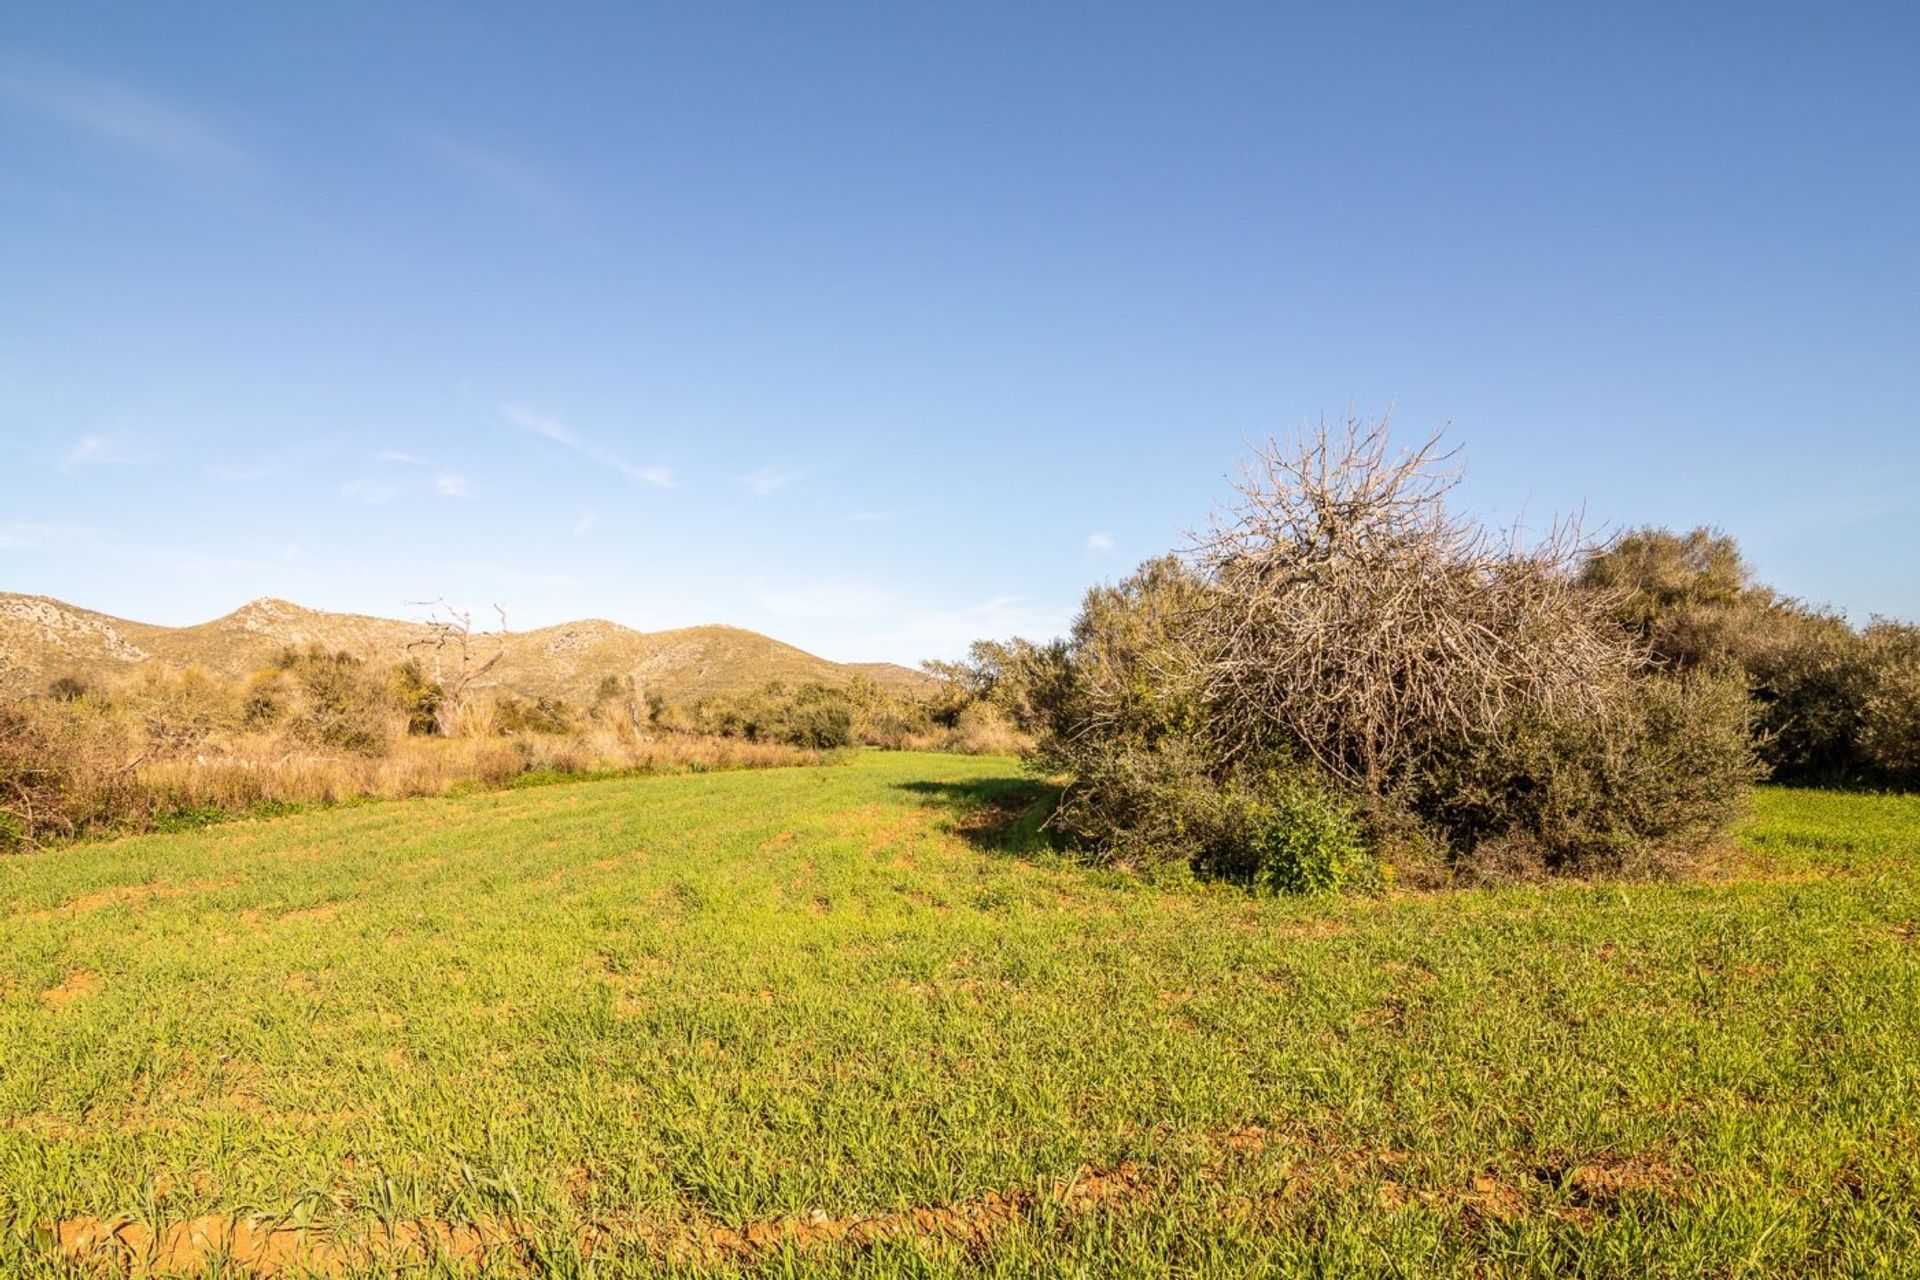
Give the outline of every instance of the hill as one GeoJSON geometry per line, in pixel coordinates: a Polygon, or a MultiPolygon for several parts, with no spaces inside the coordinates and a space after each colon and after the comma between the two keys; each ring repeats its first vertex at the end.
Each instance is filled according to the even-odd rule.
{"type": "MultiPolygon", "coordinates": [[[[435,629],[423,622],[319,611],[278,599],[259,598],[222,617],[193,626],[167,627],[126,620],[40,596],[0,593],[0,698],[41,691],[54,679],[70,675],[112,684],[150,663],[174,671],[195,667],[238,678],[260,668],[289,646],[349,652],[370,662],[395,662],[417,655],[431,670],[435,629]]],[[[475,634],[475,653],[502,653],[487,682],[515,694],[586,701],[605,676],[631,677],[643,694],[658,694],[675,703],[756,688],[771,680],[843,684],[859,676],[893,688],[923,687],[929,677],[894,664],[838,664],[751,630],[717,625],[645,633],[597,618],[526,631],[475,634]]]]}

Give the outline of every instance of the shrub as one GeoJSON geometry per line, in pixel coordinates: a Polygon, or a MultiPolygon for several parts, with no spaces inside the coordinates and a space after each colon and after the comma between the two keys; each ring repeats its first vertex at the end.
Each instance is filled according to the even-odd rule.
{"type": "Polygon", "coordinates": [[[1743,674],[1755,701],[1754,736],[1757,752],[1776,781],[1911,784],[1920,780],[1911,745],[1920,711],[1920,690],[1913,677],[1914,628],[1877,619],[1861,633],[1830,610],[1807,606],[1756,584],[1735,543],[1724,535],[1700,528],[1681,534],[1642,528],[1592,555],[1583,572],[1583,581],[1612,593],[1617,621],[1647,641],[1654,659],[1668,672],[1703,670],[1743,674]]]}
{"type": "Polygon", "coordinates": [[[1011,714],[993,701],[975,701],[964,706],[956,715],[951,733],[950,750],[977,755],[1015,755],[1029,746],[1031,741],[1016,725],[1011,714]]]}
{"type": "Polygon", "coordinates": [[[406,716],[406,732],[413,735],[432,735],[440,731],[445,694],[440,684],[428,676],[417,659],[409,658],[394,669],[393,678],[394,692],[401,711],[406,716]]]}
{"type": "Polygon", "coordinates": [[[1415,818],[1433,824],[1440,842],[1479,879],[1490,863],[1530,862],[1532,873],[1610,874],[1675,871],[1736,814],[1744,789],[1757,774],[1749,744],[1749,704],[1738,678],[1700,673],[1687,679],[1624,679],[1610,693],[1610,709],[1604,716],[1538,715],[1513,720],[1499,733],[1461,740],[1425,775],[1409,802],[1415,818]]]}
{"type": "Polygon", "coordinates": [[[1212,868],[1219,850],[1218,785],[1208,774],[1206,753],[1191,738],[1167,738],[1149,745],[1114,740],[1104,748],[1073,751],[1074,765],[1051,825],[1083,849],[1089,859],[1139,871],[1177,866],[1201,870],[1212,868]]]}
{"type": "Polygon", "coordinates": [[[1684,680],[1654,677],[1645,643],[1617,620],[1615,594],[1582,581],[1583,550],[1566,530],[1527,548],[1446,509],[1453,477],[1435,440],[1402,455],[1390,453],[1384,423],[1312,434],[1293,452],[1269,445],[1190,560],[1163,557],[1117,585],[1092,590],[1066,646],[1032,653],[1026,691],[1044,730],[1033,763],[1069,777],[1055,825],[1095,856],[1144,867],[1175,860],[1199,872],[1296,889],[1366,886],[1383,854],[1427,879],[1503,848],[1549,871],[1638,871],[1672,866],[1727,821],[1753,772],[1743,685],[1706,669],[1684,680]]]}
{"type": "Polygon", "coordinates": [[[311,746],[329,747],[369,756],[383,753],[408,713],[391,682],[357,658],[345,652],[329,653],[316,648],[304,652],[286,651],[276,664],[285,674],[290,687],[286,697],[285,724],[292,737],[311,746]]]}
{"type": "Polygon", "coordinates": [[[1859,744],[1864,768],[1883,780],[1909,786],[1920,784],[1920,627],[1877,620],[1867,628],[1863,641],[1870,672],[1868,692],[1863,700],[1859,744]]]}
{"type": "Polygon", "coordinates": [[[83,676],[66,675],[57,678],[50,683],[47,694],[56,701],[67,702],[74,702],[90,693],[90,686],[83,676]]]}
{"type": "Polygon", "coordinates": [[[1283,893],[1304,894],[1377,890],[1383,884],[1381,865],[1366,844],[1361,823],[1353,804],[1330,789],[1312,786],[1295,779],[1270,777],[1262,789],[1229,793],[1226,841],[1248,861],[1249,879],[1258,886],[1283,893]]]}
{"type": "Polygon", "coordinates": [[[1038,731],[1044,718],[1037,685],[1044,677],[1045,659],[1042,646],[1018,636],[1005,641],[981,640],[970,645],[967,657],[959,662],[929,661],[922,666],[941,681],[941,688],[931,701],[930,714],[941,724],[958,727],[960,717],[970,706],[989,704],[1016,733],[1028,736],[1038,731]]]}
{"type": "Polygon", "coordinates": [[[173,675],[149,663],[140,670],[129,702],[140,710],[148,746],[159,753],[194,749],[220,730],[236,727],[242,714],[231,683],[195,667],[173,675]]]}
{"type": "Polygon", "coordinates": [[[494,724],[498,732],[510,735],[529,733],[564,735],[573,731],[574,723],[571,708],[561,699],[546,695],[525,699],[509,694],[501,694],[494,701],[494,724]]]}
{"type": "Polygon", "coordinates": [[[141,755],[127,725],[108,709],[82,702],[0,705],[0,851],[33,846],[50,840],[71,838],[117,825],[128,815],[141,815],[147,807],[135,773],[141,755]]]}
{"type": "Polygon", "coordinates": [[[1841,617],[1785,604],[1763,616],[1739,638],[1736,670],[1743,670],[1756,702],[1755,730],[1758,751],[1776,780],[1806,782],[1835,781],[1858,777],[1864,770],[1860,742],[1866,705],[1873,683],[1872,661],[1860,637],[1841,617]]]}
{"type": "Polygon", "coordinates": [[[776,717],[773,740],[796,746],[822,750],[842,748],[853,743],[853,712],[844,695],[821,686],[809,686],[776,717]]]}
{"type": "Polygon", "coordinates": [[[1150,747],[1138,745],[1082,756],[1087,771],[1071,782],[1051,823],[1097,861],[1148,874],[1193,873],[1284,893],[1372,890],[1383,884],[1380,862],[1368,846],[1363,822],[1353,802],[1304,771],[1282,763],[1215,773],[1207,744],[1190,734],[1163,737],[1150,747]]]}
{"type": "Polygon", "coordinates": [[[1753,586],[1751,571],[1733,538],[1704,526],[1682,534],[1650,527],[1632,531],[1590,554],[1580,571],[1581,584],[1604,595],[1616,620],[1646,642],[1651,660],[1673,669],[1722,668],[1740,660],[1754,626],[1774,603],[1771,592],[1753,586]]]}

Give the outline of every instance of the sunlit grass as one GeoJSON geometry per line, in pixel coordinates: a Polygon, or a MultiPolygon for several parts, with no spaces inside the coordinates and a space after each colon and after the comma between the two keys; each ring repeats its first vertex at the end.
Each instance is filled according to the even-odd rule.
{"type": "Polygon", "coordinates": [[[1698,884],[1553,887],[1308,902],[1159,887],[998,851],[969,835],[984,803],[1018,811],[1018,768],[1008,760],[873,753],[848,766],[605,781],[356,807],[0,860],[0,1272],[57,1268],[46,1225],[126,1214],[143,1224],[261,1214],[345,1240],[413,1220],[512,1225],[478,1265],[500,1273],[771,1269],[786,1273],[1092,1273],[1717,1274],[1864,1273],[1920,1268],[1920,801],[1763,790],[1731,878],[1698,884]],[[990,1201],[1011,1206],[978,1232],[904,1229],[881,1243],[733,1245],[732,1229],[990,1201]]]}

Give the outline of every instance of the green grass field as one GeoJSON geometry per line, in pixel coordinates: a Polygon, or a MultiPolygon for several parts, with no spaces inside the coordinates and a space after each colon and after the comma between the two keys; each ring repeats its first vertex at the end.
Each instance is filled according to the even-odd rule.
{"type": "Polygon", "coordinates": [[[1156,886],[1000,851],[980,832],[1024,795],[1013,761],[870,753],[845,766],[610,781],[354,807],[0,859],[0,1274],[110,1269],[537,1274],[1168,1274],[1643,1275],[1920,1274],[1920,800],[1764,790],[1721,879],[1687,884],[1529,888],[1315,902],[1156,886]]]}

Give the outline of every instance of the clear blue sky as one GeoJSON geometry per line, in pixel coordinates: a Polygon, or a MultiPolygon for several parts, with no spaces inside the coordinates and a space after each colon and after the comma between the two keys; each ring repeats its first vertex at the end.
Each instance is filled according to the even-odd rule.
{"type": "Polygon", "coordinates": [[[515,627],[598,614],[646,629],[718,620],[758,628],[835,658],[921,659],[983,634],[1058,630],[1086,587],[1178,542],[1219,497],[1243,440],[1356,406],[1418,431],[1449,421],[1473,469],[1466,499],[1495,520],[1584,508],[1592,522],[1722,525],[1781,588],[1865,615],[1920,613],[1920,4],[693,6],[12,4],[0,29],[0,584],[155,622],[202,621],[259,594],[394,616],[425,596],[505,605],[515,627]]]}

